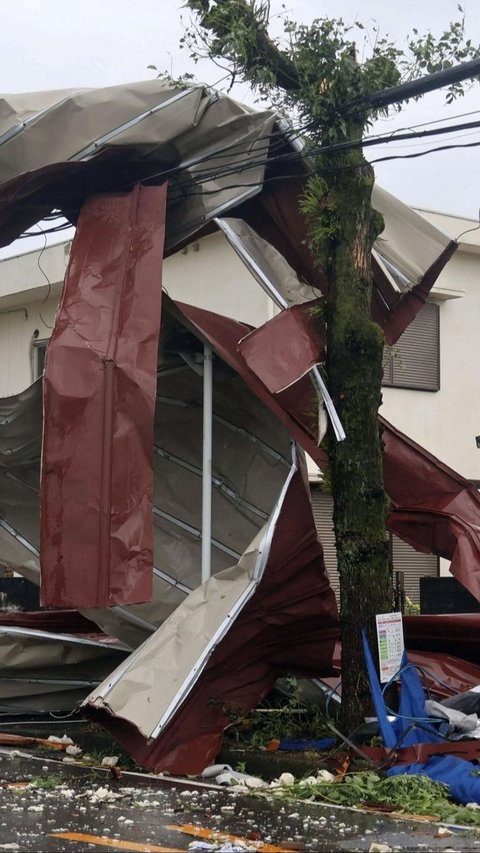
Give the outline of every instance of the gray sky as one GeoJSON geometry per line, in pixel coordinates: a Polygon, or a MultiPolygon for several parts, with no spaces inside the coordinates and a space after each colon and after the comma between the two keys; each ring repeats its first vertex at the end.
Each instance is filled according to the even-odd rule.
{"type": "MultiPolygon", "coordinates": [[[[178,0],[85,0],[74,4],[59,0],[0,0],[1,21],[0,36],[0,92],[15,92],[74,87],[105,86],[153,77],[154,72],[147,70],[149,63],[176,76],[194,70],[202,81],[214,84],[223,74],[213,65],[192,66],[186,51],[179,50],[178,45],[182,32],[181,16],[187,14],[178,0]]],[[[397,160],[376,166],[377,180],[407,204],[475,218],[479,217],[480,197],[480,151],[479,147],[425,155],[415,160],[397,160]]],[[[319,15],[342,16],[345,21],[359,20],[368,27],[376,21],[382,35],[388,35],[401,46],[413,26],[423,33],[428,28],[439,34],[452,18],[458,17],[456,2],[448,0],[404,0],[394,3],[376,0],[284,0],[291,18],[306,22],[319,15]]],[[[444,105],[444,95],[437,93],[426,96],[420,103],[407,105],[399,116],[377,124],[375,132],[387,133],[394,129],[449,118],[462,113],[479,112],[457,121],[470,121],[480,118],[480,86],[479,82],[449,108],[444,105]]],[[[480,142],[480,130],[466,134],[457,133],[441,141],[390,144],[370,150],[370,157],[417,152],[448,142],[480,142]]],[[[476,0],[464,0],[468,35],[475,43],[480,43],[480,3],[476,0]]],[[[252,99],[245,87],[237,87],[234,96],[252,103],[252,99]]],[[[278,15],[282,7],[280,0],[271,0],[272,13],[278,15]]]]}

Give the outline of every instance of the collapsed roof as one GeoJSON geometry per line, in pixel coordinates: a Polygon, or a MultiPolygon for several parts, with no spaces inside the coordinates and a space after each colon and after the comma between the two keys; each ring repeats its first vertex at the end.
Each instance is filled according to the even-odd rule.
{"type": "MultiPolygon", "coordinates": [[[[75,223],[84,200],[93,193],[131,189],[136,182],[168,183],[165,247],[168,254],[212,225],[214,218],[227,214],[240,217],[282,253],[304,283],[325,294],[326,283],[305,242],[305,222],[298,210],[298,200],[309,168],[296,135],[285,120],[270,110],[258,112],[201,86],[180,90],[158,79],[100,89],[63,90],[0,96],[0,245],[6,245],[28,227],[55,209],[75,223]]],[[[383,326],[388,344],[394,342],[421,308],[439,273],[455,249],[457,244],[377,185],[374,189],[373,205],[384,217],[385,229],[376,242],[373,257],[375,283],[372,306],[373,316],[383,326]]]]}
{"type": "MultiPolygon", "coordinates": [[[[37,581],[41,557],[43,603],[78,608],[136,651],[88,698],[84,711],[111,728],[145,766],[188,772],[201,768],[215,755],[230,706],[252,707],[282,671],[328,675],[339,624],[314,526],[301,447],[322,465],[326,462],[318,444],[326,428],[325,409],[338,432],[334,409],[316,366],[323,361],[323,340],[310,321],[310,301],[328,295],[325,277],[312,260],[297,202],[308,171],[284,121],[270,111],[257,113],[201,87],[177,91],[157,80],[107,89],[53,92],[4,97],[0,104],[0,241],[5,244],[43,216],[57,209],[77,225],[64,291],[46,361],[43,436],[41,384],[0,403],[0,547],[3,560],[37,581]],[[229,319],[161,298],[161,257],[212,228],[220,228],[256,279],[283,311],[257,331],[229,319]],[[212,577],[200,584],[203,376],[200,356],[206,343],[214,351],[213,414],[215,418],[212,577]]],[[[386,479],[393,506],[390,524],[413,545],[453,558],[454,569],[474,594],[479,594],[478,498],[467,484],[384,422],[386,479]],[[431,477],[431,490],[406,489],[409,467],[421,464],[431,477]]],[[[376,188],[374,204],[385,217],[385,229],[375,245],[372,314],[393,343],[420,308],[456,244],[388,194],[376,188]]]]}

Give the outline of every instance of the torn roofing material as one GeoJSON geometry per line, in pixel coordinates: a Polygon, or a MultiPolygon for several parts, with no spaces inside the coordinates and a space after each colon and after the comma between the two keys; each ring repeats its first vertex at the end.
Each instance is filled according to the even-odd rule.
{"type": "MultiPolygon", "coordinates": [[[[326,278],[316,265],[307,244],[306,224],[298,205],[309,167],[301,152],[290,145],[288,124],[271,111],[256,112],[229,98],[201,87],[177,89],[158,79],[101,89],[62,90],[0,97],[0,245],[6,244],[52,209],[59,209],[74,223],[85,199],[94,192],[127,190],[140,181],[169,181],[166,246],[169,252],[201,231],[213,218],[227,214],[242,217],[264,238],[280,251],[306,284],[326,291],[326,278]],[[276,155],[289,154],[285,164],[276,155]]],[[[373,204],[384,216],[385,230],[375,244],[372,315],[384,328],[388,344],[394,342],[421,308],[435,280],[456,246],[450,239],[388,193],[375,186],[373,204]]]]}
{"type": "MultiPolygon", "coordinates": [[[[152,449],[154,472],[153,526],[154,543],[153,598],[152,603],[83,610],[106,631],[135,647],[153,632],[200,582],[202,437],[202,383],[201,368],[194,357],[203,350],[203,343],[179,310],[165,297],[158,365],[157,392],[152,449]]],[[[214,434],[212,568],[214,574],[234,564],[269,517],[289,469],[291,456],[289,432],[277,416],[218,356],[214,362],[213,404],[214,434]]],[[[6,452],[0,456],[0,475],[0,541],[3,560],[38,582],[39,530],[38,518],[39,490],[39,449],[42,426],[40,406],[41,390],[39,382],[31,395],[32,415],[24,451],[15,458],[6,452]]],[[[89,472],[66,443],[64,460],[73,452],[77,485],[89,472]]],[[[246,325],[234,323],[235,339],[251,330],[246,325]]],[[[94,584],[94,566],[82,566],[82,577],[91,571],[94,584]]],[[[23,411],[25,395],[20,395],[16,405],[23,411]]],[[[10,429],[8,424],[0,425],[0,447],[3,432],[10,429]]],[[[10,411],[14,408],[13,400],[7,400],[4,407],[10,411]]],[[[83,494],[90,484],[85,482],[81,487],[83,494]]],[[[145,523],[152,522],[152,510],[145,523]]]]}
{"type": "Polygon", "coordinates": [[[155,770],[169,770],[176,773],[197,773],[214,760],[219,750],[223,730],[234,713],[249,711],[270,690],[279,675],[288,673],[302,675],[329,674],[338,624],[331,588],[324,567],[322,549],[316,535],[305,472],[300,471],[294,461],[272,515],[236,565],[213,577],[190,595],[161,628],[91,694],[82,707],[83,713],[106,727],[144,767],[155,770]]]}
{"type": "Polygon", "coordinates": [[[41,521],[41,605],[82,608],[134,604],[152,598],[153,536],[153,477],[152,454],[161,299],[161,279],[165,217],[166,187],[136,187],[130,193],[92,197],[82,208],[61,299],[47,353],[44,374],[44,425],[42,454],[41,521]]]}
{"type": "MultiPolygon", "coordinates": [[[[105,638],[93,638],[18,626],[0,624],[0,711],[14,713],[29,711],[70,711],[116,666],[124,659],[127,651],[122,645],[105,638]]],[[[41,625],[42,614],[38,614],[41,625]]]]}
{"type": "MultiPolygon", "coordinates": [[[[323,566],[322,555],[314,527],[305,473],[291,468],[290,442],[292,434],[313,456],[322,457],[315,441],[315,429],[305,418],[316,398],[313,387],[305,375],[286,390],[273,395],[242,356],[241,343],[251,330],[243,324],[195,307],[172,302],[165,296],[158,362],[158,381],[154,439],[155,455],[155,554],[154,601],[150,604],[87,611],[91,618],[133,646],[146,637],[150,637],[118,671],[109,676],[87,704],[87,713],[112,730],[144,766],[190,772],[214,758],[226,720],[225,709],[238,703],[245,710],[260,699],[277,675],[286,670],[310,676],[328,672],[338,625],[334,599],[323,566]],[[214,349],[215,489],[217,527],[212,530],[214,575],[207,586],[200,586],[199,533],[202,377],[194,355],[201,353],[206,340],[214,349]],[[164,692],[164,703],[155,719],[133,700],[139,684],[144,685],[145,696],[164,692]],[[253,577],[260,544],[269,526],[272,531],[269,556],[261,577],[253,577]],[[170,673],[173,660],[176,674],[164,684],[158,666],[170,673]],[[212,695],[223,701],[209,705],[212,695]]],[[[34,437],[41,429],[41,417],[22,438],[22,449],[13,460],[1,435],[10,425],[0,422],[0,443],[7,466],[0,470],[0,539],[3,552],[23,574],[33,567],[22,565],[33,547],[24,534],[38,538],[38,444],[34,437]]],[[[453,538],[462,514],[462,490],[470,500],[469,484],[384,422],[386,470],[398,463],[403,471],[403,501],[396,510],[415,514],[416,498],[431,502],[422,536],[428,532],[435,547],[435,513],[440,509],[444,521],[445,496],[457,490],[457,515],[454,519],[453,538]],[[408,465],[421,466],[425,460],[433,487],[417,484],[408,475],[408,465]]],[[[480,546],[472,561],[463,566],[465,573],[475,573],[480,563],[480,546]]],[[[462,521],[466,530],[479,522],[468,511],[462,521]]],[[[387,475],[387,485],[397,503],[400,494],[387,475]]],[[[38,411],[38,390],[30,393],[30,405],[38,411]]],[[[18,409],[26,413],[26,395],[18,399],[18,409]]],[[[10,398],[5,407],[14,416],[16,403],[10,398]]],[[[275,381],[283,388],[281,366],[275,381]]],[[[457,545],[452,537],[451,555],[457,545]]],[[[413,524],[412,545],[417,534],[413,524]]]]}

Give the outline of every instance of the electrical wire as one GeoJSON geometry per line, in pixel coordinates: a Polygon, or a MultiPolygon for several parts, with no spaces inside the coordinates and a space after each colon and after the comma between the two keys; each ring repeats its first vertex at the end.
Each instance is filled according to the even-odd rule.
{"type": "MultiPolygon", "coordinates": [[[[329,146],[313,146],[300,151],[291,151],[271,156],[272,145],[264,146],[270,151],[270,156],[245,157],[227,165],[213,170],[192,173],[187,171],[204,162],[211,164],[213,159],[232,158],[232,145],[216,153],[202,156],[184,166],[180,165],[154,173],[149,172],[142,178],[137,178],[135,182],[179,176],[179,180],[172,184],[172,194],[176,192],[180,200],[199,195],[212,195],[232,189],[246,189],[259,186],[259,180],[252,183],[243,182],[220,186],[212,190],[205,189],[203,185],[212,181],[250,171],[255,168],[269,166],[276,163],[293,163],[306,160],[318,155],[341,153],[346,151],[404,140],[420,139],[426,136],[433,136],[471,128],[480,128],[480,121],[451,125],[415,133],[400,134],[396,130],[391,134],[350,141],[329,146]],[[195,193],[194,187],[202,185],[201,192],[195,193]]],[[[395,154],[373,159],[368,162],[374,163],[415,158],[439,151],[480,146],[480,141],[468,143],[456,143],[407,154],[395,154]]],[[[264,176],[261,184],[267,184],[277,180],[297,179],[301,176],[297,173],[293,175],[264,176]]],[[[61,232],[71,227],[69,221],[42,231],[46,234],[61,232]]],[[[340,166],[322,167],[319,172],[328,172],[356,168],[358,166],[340,166]]],[[[283,145],[289,140],[284,130],[274,131],[283,141],[274,142],[274,146],[283,145]]],[[[60,213],[52,212],[47,217],[51,222],[60,217],[60,213]]],[[[27,231],[20,235],[20,240],[35,235],[27,231]]],[[[268,134],[264,138],[270,140],[272,135],[268,134]]],[[[302,126],[297,127],[302,133],[302,126]]]]}
{"type": "Polygon", "coordinates": [[[47,246],[47,237],[45,231],[44,233],[38,224],[37,226],[44,235],[44,244],[40,252],[37,257],[37,264],[38,268],[43,275],[47,282],[48,287],[47,292],[44,298],[39,307],[39,316],[42,322],[47,329],[52,330],[53,326],[48,324],[45,320],[42,314],[42,309],[46,302],[50,296],[51,292],[51,283],[44,269],[41,265],[41,259],[44,252],[47,246]]]}
{"type": "MultiPolygon", "coordinates": [[[[180,165],[146,175],[144,180],[152,180],[156,178],[162,178],[166,179],[187,172],[185,179],[176,183],[178,189],[183,185],[195,183],[203,183],[240,172],[277,163],[301,161],[316,156],[324,156],[377,145],[407,140],[413,140],[465,130],[480,129],[480,121],[474,121],[427,130],[400,134],[396,131],[387,135],[370,136],[365,139],[347,141],[330,145],[319,145],[308,147],[301,151],[288,152],[271,156],[271,147],[263,146],[270,150],[270,156],[263,156],[259,158],[246,157],[238,160],[214,171],[192,173],[188,171],[204,162],[210,164],[214,160],[222,158],[231,158],[233,145],[214,154],[210,154],[188,161],[187,167],[180,165]]],[[[284,142],[289,142],[284,131],[284,142]]],[[[263,149],[255,148],[256,152],[263,149]]],[[[132,181],[128,186],[134,186],[132,181]]],[[[252,150],[256,143],[252,143],[252,150]]]]}
{"type": "Polygon", "coordinates": [[[458,235],[455,239],[456,242],[458,242],[460,238],[464,236],[466,234],[476,231],[480,229],[480,209],[479,207],[478,214],[479,223],[473,228],[470,228],[465,230],[458,235]]]}

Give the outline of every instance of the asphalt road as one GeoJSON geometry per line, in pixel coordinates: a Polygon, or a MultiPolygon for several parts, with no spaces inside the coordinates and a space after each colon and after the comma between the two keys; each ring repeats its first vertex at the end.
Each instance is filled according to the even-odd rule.
{"type": "Polygon", "coordinates": [[[395,821],[387,817],[309,803],[289,804],[279,800],[266,800],[192,782],[179,783],[151,776],[125,773],[117,781],[109,771],[94,771],[8,750],[0,750],[0,850],[49,852],[66,851],[147,851],[153,853],[193,850],[259,850],[265,853],[282,853],[287,850],[306,851],[368,851],[373,843],[384,844],[395,850],[480,850],[480,836],[469,832],[438,837],[438,826],[417,822],[395,821]]]}

